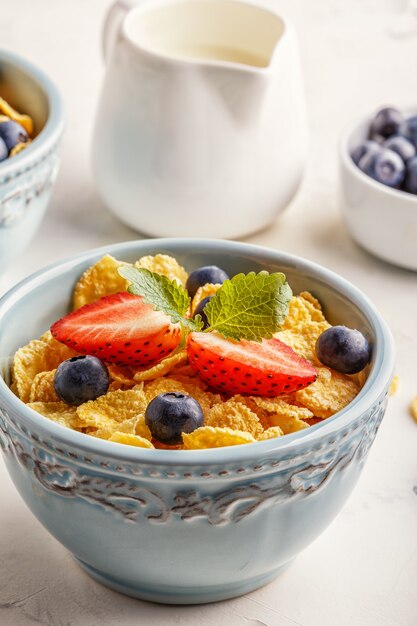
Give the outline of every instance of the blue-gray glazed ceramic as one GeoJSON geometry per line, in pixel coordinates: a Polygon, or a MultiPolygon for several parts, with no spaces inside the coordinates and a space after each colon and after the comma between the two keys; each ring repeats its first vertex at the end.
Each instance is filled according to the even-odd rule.
{"type": "Polygon", "coordinates": [[[0,162],[0,272],[22,253],[34,236],[46,211],[59,166],[59,146],[64,127],[64,117],[62,99],[56,87],[44,73],[30,63],[14,54],[0,50],[0,95],[20,112],[30,115],[34,121],[36,137],[27,148],[15,156],[0,162]]]}
{"type": "MultiPolygon", "coordinates": [[[[247,445],[197,451],[148,450],[95,439],[49,421],[23,404],[0,377],[0,434],[7,468],[18,490],[32,512],[92,576],[112,588],[143,599],[166,603],[202,603],[233,597],[255,589],[271,580],[323,531],[339,511],[356,484],[385,411],[394,358],[393,340],[386,324],[365,295],[344,279],[320,266],[288,254],[236,242],[197,240],[148,240],[120,244],[93,251],[52,266],[23,281],[0,300],[0,354],[8,355],[41,333],[67,310],[73,285],[84,269],[107,253],[130,262],[143,255],[159,252],[174,255],[188,270],[215,262],[232,275],[239,271],[267,269],[285,271],[294,291],[309,290],[319,298],[330,321],[358,328],[374,343],[371,370],[364,388],[348,407],[321,423],[285,437],[247,445]]],[[[7,380],[7,362],[3,374],[7,380]]]]}

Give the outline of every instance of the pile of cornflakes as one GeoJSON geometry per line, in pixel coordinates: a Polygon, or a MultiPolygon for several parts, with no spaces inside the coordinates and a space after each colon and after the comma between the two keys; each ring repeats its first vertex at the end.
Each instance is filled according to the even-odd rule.
{"type": "MultiPolygon", "coordinates": [[[[167,358],[151,368],[137,370],[127,366],[108,365],[111,381],[109,389],[105,395],[76,407],[60,401],[55,392],[53,381],[56,368],[60,363],[76,354],[73,350],[55,340],[49,331],[17,351],[12,368],[12,391],[31,408],[46,417],[62,425],[98,438],[145,448],[202,449],[250,443],[278,437],[304,429],[329,417],[347,406],[358,393],[366,378],[366,371],[351,376],[339,373],[319,363],[315,355],[315,344],[319,335],[330,326],[323,315],[320,304],[309,292],[303,292],[291,299],[289,313],[277,337],[317,367],[318,379],[308,387],[285,396],[270,398],[236,395],[230,397],[213,392],[193,371],[188,364],[185,350],[167,358]],[[189,434],[183,433],[183,445],[166,446],[152,439],[150,431],[145,422],[145,410],[150,401],[159,394],[171,391],[179,391],[190,395],[200,403],[204,414],[204,426],[189,434]]],[[[73,306],[78,308],[103,296],[127,290],[127,283],[116,271],[124,263],[107,255],[83,274],[74,289],[73,306]]],[[[164,255],[142,257],[135,265],[164,275],[185,285],[188,275],[175,259],[164,255]]],[[[192,302],[191,314],[201,300],[217,291],[220,285],[206,285],[198,290],[192,302]]]]}

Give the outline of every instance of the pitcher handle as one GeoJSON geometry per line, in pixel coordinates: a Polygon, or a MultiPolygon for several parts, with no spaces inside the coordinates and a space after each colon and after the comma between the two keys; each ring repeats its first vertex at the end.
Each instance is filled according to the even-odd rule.
{"type": "Polygon", "coordinates": [[[120,33],[122,23],[124,18],[129,11],[140,3],[140,0],[118,0],[113,3],[106,14],[103,26],[102,39],[102,50],[105,63],[107,63],[111,55],[114,46],[120,33]]]}

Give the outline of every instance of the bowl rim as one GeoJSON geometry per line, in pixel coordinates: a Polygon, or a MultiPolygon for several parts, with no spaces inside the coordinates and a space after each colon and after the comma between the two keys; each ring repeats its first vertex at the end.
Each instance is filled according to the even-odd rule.
{"type": "Polygon", "coordinates": [[[20,297],[65,271],[90,262],[104,254],[119,255],[157,253],[158,249],[170,250],[173,255],[178,251],[198,247],[209,253],[235,252],[240,255],[255,255],[266,261],[282,262],[302,271],[309,272],[343,294],[364,313],[373,328],[376,338],[372,369],[364,387],[348,406],[331,417],[306,429],[274,439],[243,445],[197,450],[177,450],[145,449],[97,439],[51,421],[31,409],[15,396],[2,376],[0,376],[0,406],[12,415],[18,414],[26,426],[31,426],[34,431],[52,435],[55,441],[71,446],[84,453],[104,455],[121,462],[132,462],[151,465],[208,465],[249,461],[259,457],[276,453],[295,453],[300,446],[316,444],[346,427],[371,407],[385,391],[393,375],[394,363],[394,344],[392,334],[383,318],[366,295],[350,282],[319,264],[285,252],[276,251],[267,247],[246,243],[213,239],[171,238],[135,240],[96,248],[48,265],[21,281],[0,298],[0,327],[3,316],[19,302],[20,297]]]}
{"type": "MultiPolygon", "coordinates": [[[[362,183],[371,187],[377,192],[384,193],[392,197],[405,203],[410,202],[417,205],[417,195],[405,191],[400,189],[394,189],[375,180],[360,170],[360,168],[354,163],[349,150],[349,143],[353,134],[361,129],[365,124],[369,124],[373,116],[371,113],[370,115],[355,118],[355,121],[346,126],[342,132],[339,139],[339,152],[342,164],[352,175],[357,177],[362,183]]],[[[416,107],[406,107],[401,109],[403,113],[417,114],[416,107]]]]}
{"type": "Polygon", "coordinates": [[[48,117],[45,125],[29,146],[10,159],[6,159],[0,163],[0,183],[3,178],[9,179],[22,173],[33,166],[34,161],[40,161],[45,154],[53,150],[59,138],[63,132],[65,124],[65,120],[63,99],[58,89],[52,81],[43,71],[33,64],[22,57],[12,52],[0,48],[0,62],[4,60],[6,62],[16,66],[37,82],[47,98],[49,110],[48,117]]]}

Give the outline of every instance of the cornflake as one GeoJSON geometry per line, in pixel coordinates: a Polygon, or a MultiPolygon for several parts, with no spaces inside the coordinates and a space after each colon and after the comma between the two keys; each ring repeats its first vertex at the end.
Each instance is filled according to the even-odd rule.
{"type": "Polygon", "coordinates": [[[289,306],[289,313],[282,326],[282,331],[275,334],[275,337],[291,347],[296,353],[305,358],[314,364],[319,363],[315,353],[315,345],[320,334],[330,327],[323,314],[319,302],[308,292],[303,292],[298,296],[294,296],[291,300],[289,306]]]}
{"type": "Polygon", "coordinates": [[[39,402],[27,403],[28,406],[45,417],[66,427],[73,429],[77,429],[81,427],[80,421],[77,416],[76,407],[70,406],[63,402],[60,401],[56,402],[39,402]]]}
{"type": "Polygon", "coordinates": [[[265,398],[252,396],[252,399],[258,407],[265,409],[269,413],[289,418],[300,419],[308,419],[313,417],[313,413],[305,407],[301,407],[287,402],[281,398],[265,398]]]}
{"type": "Polygon", "coordinates": [[[321,311],[321,308],[317,301],[308,292],[304,292],[298,296],[293,296],[290,301],[288,314],[282,325],[282,330],[290,330],[304,325],[305,324],[326,322],[326,321],[321,311]]]}
{"type": "Polygon", "coordinates": [[[108,391],[110,392],[118,390],[125,390],[125,386],[119,381],[115,380],[112,380],[109,385],[108,391]]]}
{"type": "Polygon", "coordinates": [[[29,400],[31,403],[36,402],[59,402],[59,399],[55,391],[54,384],[54,380],[56,369],[38,373],[34,378],[31,387],[29,400]]]}
{"type": "Polygon", "coordinates": [[[269,421],[272,427],[278,427],[282,430],[283,434],[288,434],[302,430],[310,426],[306,422],[296,417],[290,417],[283,415],[277,414],[273,414],[269,416],[269,421]]]}
{"type": "Polygon", "coordinates": [[[394,375],[389,388],[389,395],[391,396],[395,395],[398,390],[399,384],[399,377],[398,375],[394,375]]]}
{"type": "Polygon", "coordinates": [[[213,405],[220,401],[221,397],[217,394],[204,390],[201,385],[201,381],[197,378],[193,379],[185,380],[185,377],[172,377],[169,376],[145,382],[144,389],[145,396],[148,403],[158,395],[162,393],[173,392],[181,392],[189,395],[199,402],[205,416],[213,405]]]}
{"type": "Polygon", "coordinates": [[[224,427],[237,431],[244,431],[249,433],[256,438],[264,431],[257,415],[250,410],[245,404],[230,399],[225,402],[217,404],[208,411],[205,421],[205,426],[224,427]]]}
{"type": "Polygon", "coordinates": [[[189,450],[196,449],[214,448],[234,445],[238,445],[256,442],[255,438],[248,432],[240,431],[224,427],[225,428],[218,427],[204,426],[194,430],[191,434],[183,433],[182,436],[184,444],[184,448],[189,450]]]}
{"type": "Polygon", "coordinates": [[[109,441],[120,443],[133,446],[144,448],[154,449],[153,444],[149,440],[142,437],[138,435],[128,434],[122,432],[116,431],[112,435],[109,439],[109,441]]]}
{"type": "Polygon", "coordinates": [[[150,430],[146,424],[144,413],[140,413],[139,415],[124,420],[119,423],[110,422],[106,425],[90,433],[99,438],[108,439],[116,432],[121,432],[127,434],[137,435],[142,437],[151,441],[152,437],[150,430]]]}
{"type": "Polygon", "coordinates": [[[37,374],[54,369],[63,361],[77,355],[77,353],[63,344],[55,340],[48,330],[39,340],[33,340],[27,345],[21,348],[16,352],[11,370],[14,384],[13,388],[20,399],[26,403],[30,401],[30,395],[32,384],[37,374]]]}
{"type": "Polygon", "coordinates": [[[171,280],[175,280],[179,283],[185,286],[188,278],[188,274],[184,268],[180,265],[176,259],[170,256],[162,254],[158,254],[154,256],[145,256],[141,258],[135,263],[135,267],[148,269],[149,271],[163,275],[167,277],[171,280]]]}
{"type": "Polygon", "coordinates": [[[189,379],[192,378],[197,379],[197,377],[194,371],[191,366],[187,363],[188,364],[175,366],[172,371],[172,375],[177,376],[181,376],[185,377],[189,379]]]}
{"type": "Polygon", "coordinates": [[[349,375],[349,377],[357,383],[360,389],[362,388],[367,380],[369,373],[370,369],[369,365],[364,368],[365,369],[355,374],[349,375]]]}
{"type": "Polygon", "coordinates": [[[205,298],[215,295],[222,285],[220,284],[214,284],[208,283],[198,288],[194,296],[191,305],[191,309],[193,315],[195,311],[200,302],[205,298]]]}
{"type": "Polygon", "coordinates": [[[84,272],[74,288],[73,303],[73,308],[77,309],[86,304],[96,301],[102,297],[126,291],[128,286],[128,281],[118,274],[118,269],[128,264],[117,260],[110,255],[106,255],[99,261],[84,272]]]}
{"type": "Polygon", "coordinates": [[[295,326],[290,329],[284,330],[275,334],[275,337],[293,349],[298,354],[314,364],[318,364],[319,362],[316,356],[315,347],[318,337],[331,326],[326,322],[311,322],[306,321],[299,326],[295,326]]]}
{"type": "Polygon", "coordinates": [[[294,404],[290,404],[284,400],[279,398],[253,398],[259,408],[266,412],[265,422],[266,420],[266,429],[273,427],[280,427],[285,435],[306,428],[308,425],[305,420],[313,417],[313,413],[307,408],[298,406],[294,404]]]}
{"type": "Polygon", "coordinates": [[[230,399],[231,401],[240,403],[244,405],[253,413],[257,416],[261,425],[264,430],[270,427],[269,423],[267,419],[267,412],[256,404],[254,401],[255,396],[244,396],[240,394],[234,394],[230,399]]]}
{"type": "Polygon", "coordinates": [[[18,154],[22,151],[27,148],[29,143],[30,143],[30,139],[29,141],[16,144],[10,151],[9,155],[10,157],[14,156],[18,154]]]}
{"type": "Polygon", "coordinates": [[[274,426],[269,428],[261,433],[257,438],[258,441],[261,441],[279,437],[284,435],[284,433],[282,429],[278,426],[274,426]]]}
{"type": "Polygon", "coordinates": [[[326,320],[322,312],[322,307],[318,299],[314,297],[309,291],[304,291],[299,294],[299,298],[301,299],[303,304],[307,307],[310,313],[312,320],[317,322],[326,321],[326,320]]]}
{"type": "Polygon", "coordinates": [[[140,389],[133,389],[129,390],[120,390],[109,392],[95,400],[92,400],[81,405],[77,409],[77,414],[80,421],[83,425],[98,428],[109,428],[114,430],[120,423],[144,412],[147,405],[143,391],[140,389]]]}
{"type": "Polygon", "coordinates": [[[413,418],[417,421],[417,395],[412,401],[410,407],[410,411],[413,418]]]}
{"type": "Polygon", "coordinates": [[[180,392],[185,392],[184,385],[179,384],[177,380],[166,377],[155,379],[155,380],[145,382],[144,389],[145,398],[147,403],[149,403],[158,395],[164,393],[179,391],[180,392]]]}
{"type": "Polygon", "coordinates": [[[32,118],[26,114],[22,114],[16,111],[7,101],[0,97],[0,113],[6,117],[18,123],[23,126],[30,137],[33,137],[34,131],[34,126],[32,118]]]}
{"type": "Polygon", "coordinates": [[[359,393],[359,386],[357,382],[342,374],[325,367],[318,367],[318,379],[308,387],[295,392],[296,401],[308,408],[318,417],[325,418],[329,417],[346,407],[354,398],[359,393]]]}
{"type": "Polygon", "coordinates": [[[156,379],[164,376],[167,374],[178,365],[188,361],[186,349],[182,351],[172,356],[167,357],[157,364],[150,368],[136,371],[133,377],[136,382],[156,379]]]}
{"type": "Polygon", "coordinates": [[[127,366],[111,364],[107,364],[108,369],[111,382],[119,384],[119,388],[124,387],[132,387],[137,384],[134,378],[135,371],[131,367],[127,366]]]}

